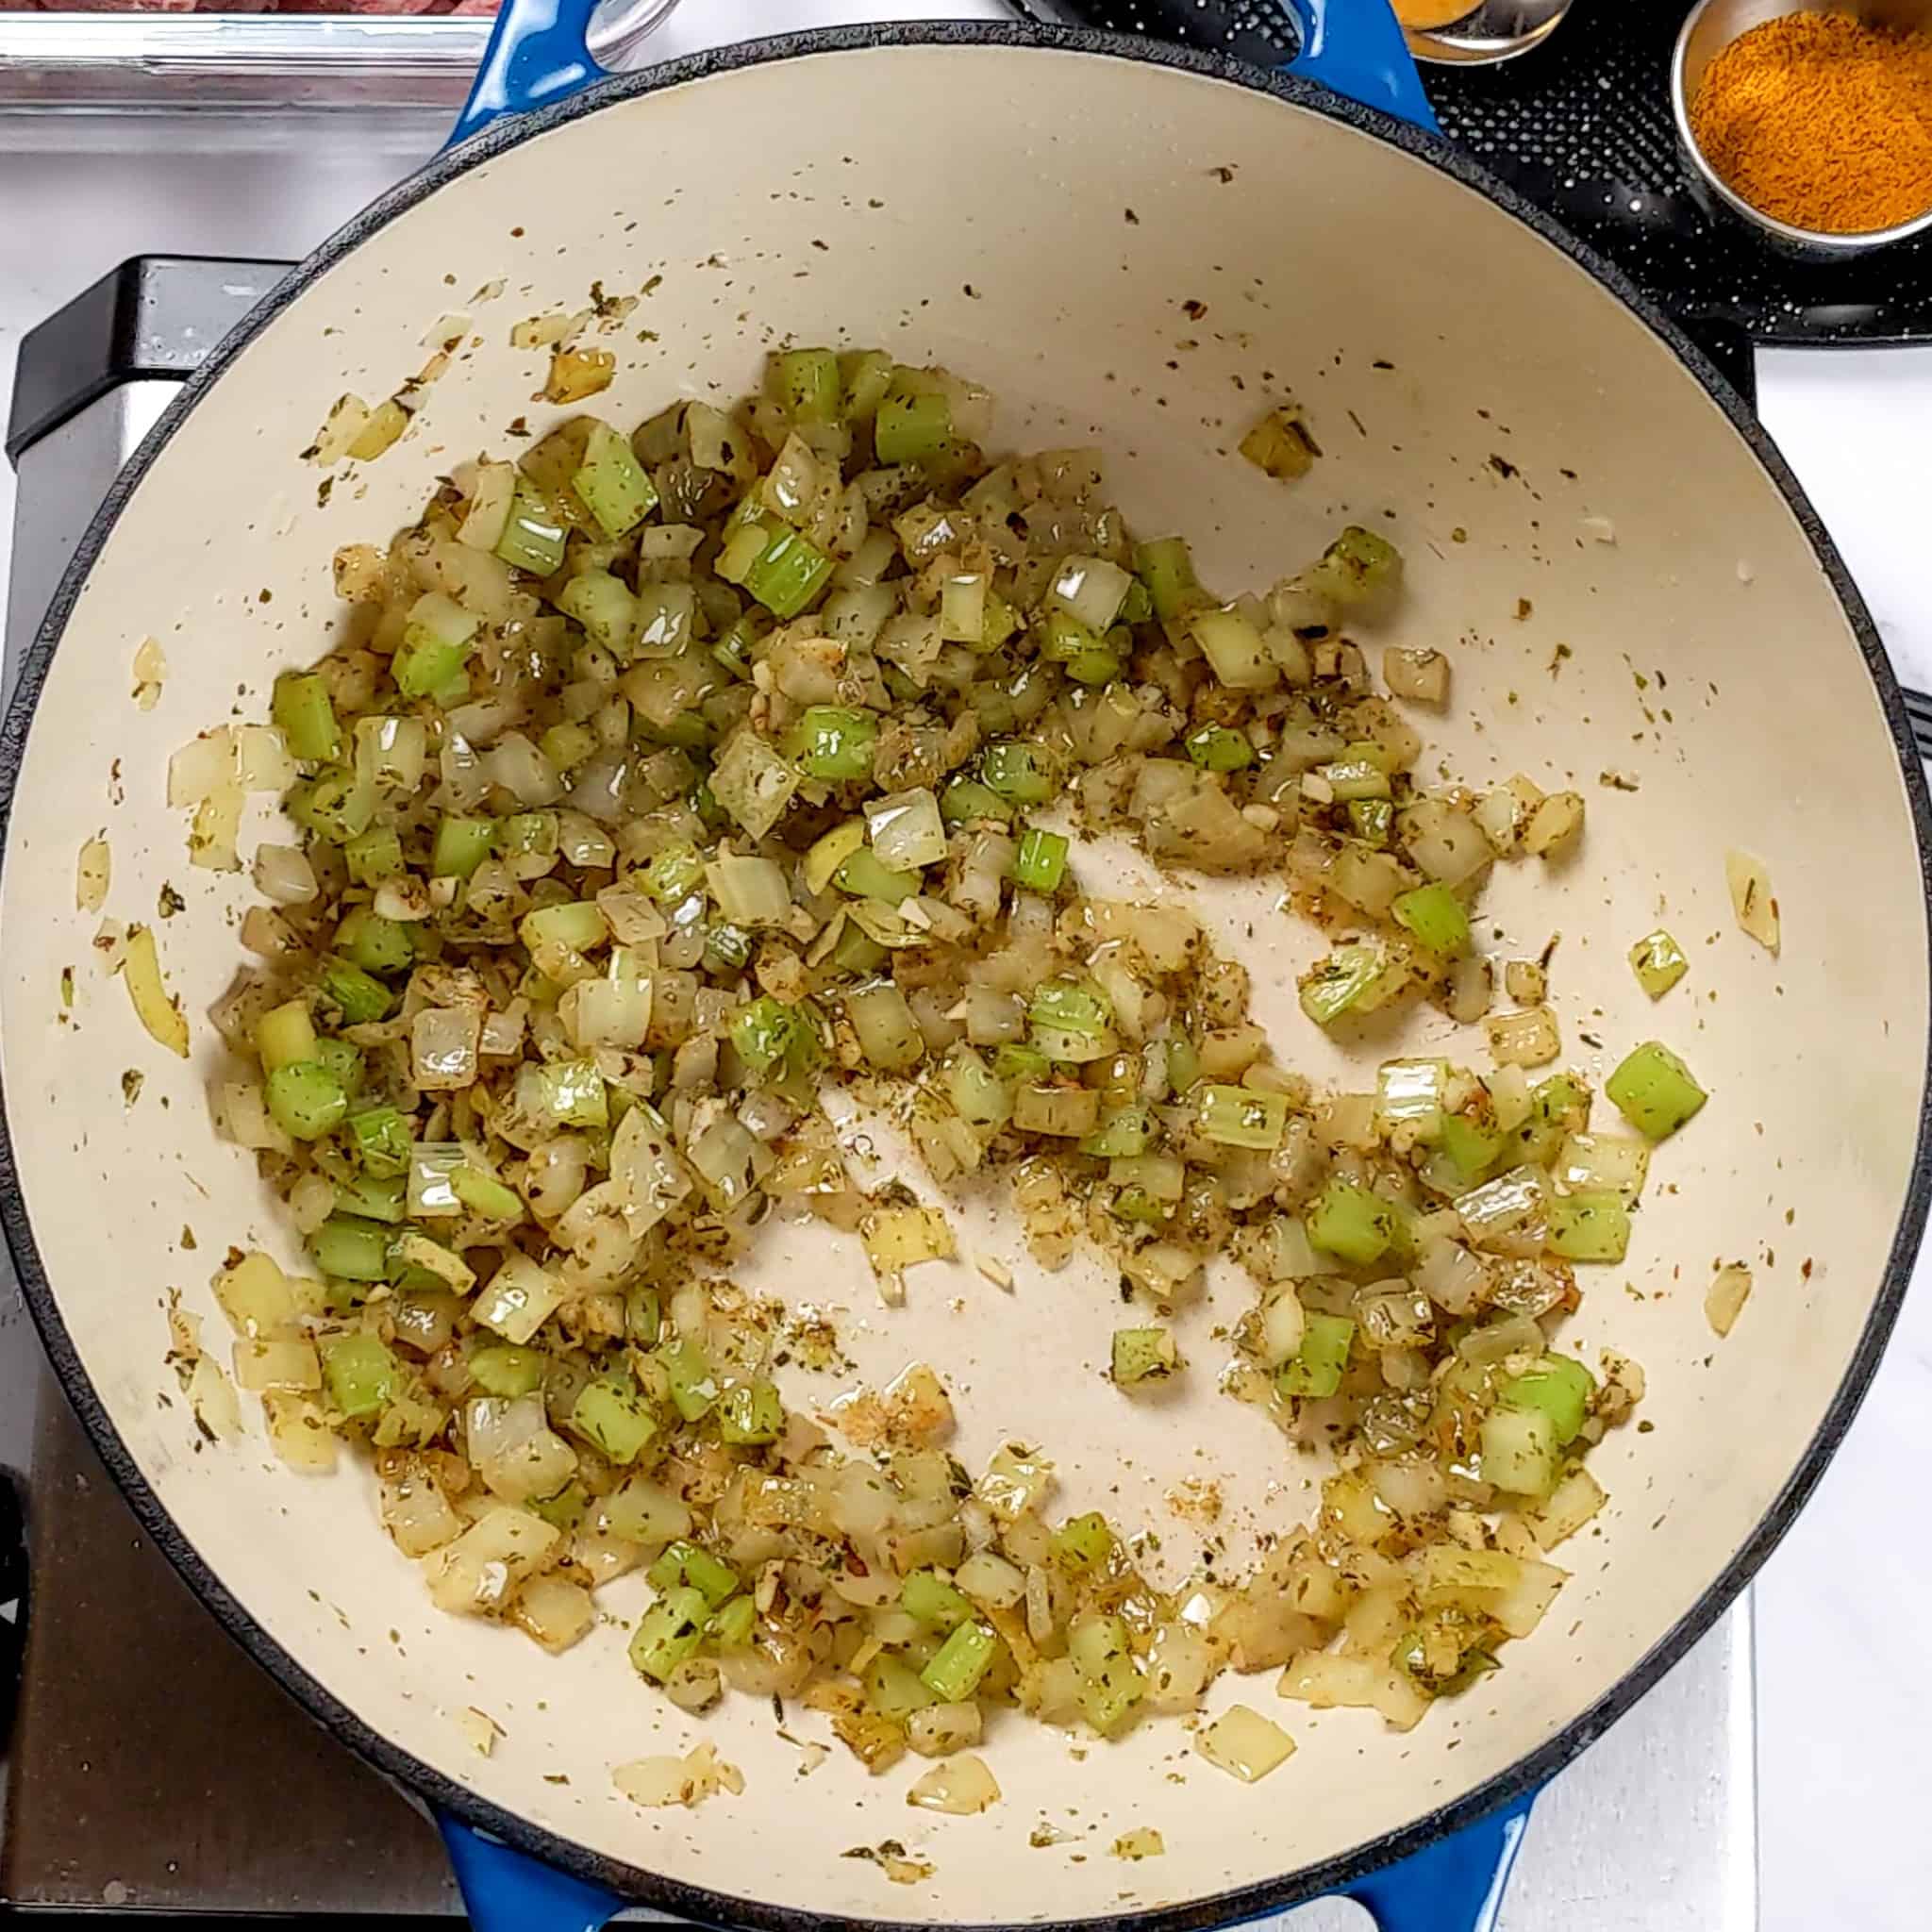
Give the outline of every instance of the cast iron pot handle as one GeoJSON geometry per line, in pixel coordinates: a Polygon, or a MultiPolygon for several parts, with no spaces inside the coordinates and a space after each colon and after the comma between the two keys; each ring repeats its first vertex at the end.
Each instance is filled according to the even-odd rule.
{"type": "MultiPolygon", "coordinates": [[[[1532,1801],[1528,1795],[1474,1824],[1339,1889],[1369,1909],[1382,1932],[1489,1932],[1532,1801]]],[[[503,117],[563,99],[603,76],[586,39],[596,0],[505,0],[473,90],[450,138],[454,145],[503,117]]],[[[1384,0],[1284,0],[1300,27],[1301,49],[1287,70],[1432,132],[1440,131],[1398,25],[1384,0]]],[[[445,1815],[439,1821],[473,1925],[480,1932],[594,1932],[624,1906],[617,1896],[555,1870],[445,1815]]]]}

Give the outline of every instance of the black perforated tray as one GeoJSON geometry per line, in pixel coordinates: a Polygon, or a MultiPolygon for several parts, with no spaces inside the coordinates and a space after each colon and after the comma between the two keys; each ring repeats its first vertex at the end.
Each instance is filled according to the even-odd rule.
{"type": "MultiPolygon", "coordinates": [[[[1932,236],[1897,243],[1842,262],[1814,265],[1782,257],[1740,225],[1707,216],[1694,201],[1675,146],[1669,99],[1669,65],[1689,0],[1575,0],[1572,10],[1543,44],[1512,60],[1485,68],[1424,65],[1422,75],[1444,131],[1530,200],[1547,208],[1689,322],[1707,318],[1740,326],[1759,343],[1868,344],[1932,339],[1932,236]]],[[[1145,32],[1272,65],[1291,57],[1296,44],[1292,21],[1275,0],[1033,0],[1032,9],[1119,31],[1145,32]]]]}

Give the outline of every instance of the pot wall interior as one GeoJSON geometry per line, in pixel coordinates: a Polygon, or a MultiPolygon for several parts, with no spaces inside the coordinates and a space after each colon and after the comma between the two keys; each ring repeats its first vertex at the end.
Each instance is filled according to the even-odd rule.
{"type": "MultiPolygon", "coordinates": [[[[756,65],[613,103],[459,174],[323,271],[247,347],[146,471],[68,622],[25,757],[5,875],[4,1059],[8,1119],[38,1252],[98,1401],[189,1541],[269,1636],[375,1733],[551,1833],[647,1871],[825,1914],[1014,1921],[1106,1914],[1252,1886],[1396,1828],[1502,1771],[1607,1692],[1697,1601],[1787,1483],[1840,1382],[1880,1285],[1911,1171],[1925,1044],[1926,973],[1914,843],[1899,765],[1848,621],[1785,501],[1720,411],[1657,339],[1566,257],[1448,175],[1317,112],[1189,73],[1068,51],[906,45],[756,65]],[[1658,1154],[1627,1267],[1591,1271],[1570,1337],[1588,1359],[1611,1345],[1643,1365],[1652,1430],[1620,1429],[1597,1457],[1611,1506],[1560,1557],[1575,1575],[1541,1630],[1477,1688],[1399,1738],[1372,1716],[1280,1704],[1268,1676],[1216,1687],[1284,1722],[1301,1750],[1261,1788],[1230,1783],[1166,1724],[1103,1746],[1008,1720],[988,1744],[1004,1802],[971,1821],[908,1809],[906,1768],[872,1780],[840,1749],[814,1769],[750,1699],[691,1721],[634,1681],[614,1626],[554,1661],[511,1631],[440,1618],[377,1526],[362,1475],[304,1481],[274,1464],[260,1432],[205,1444],[164,1362],[168,1293],[224,1332],[207,1281],[230,1243],[281,1242],[247,1159],[213,1138],[202,1095],[219,1047],[202,1014],[234,972],[242,882],[192,869],[163,788],[168,756],[202,726],[262,710],[273,672],[318,654],[336,622],[329,555],[411,521],[437,470],[548,425],[544,351],[510,347],[512,323],[587,302],[591,289],[648,294],[616,333],[617,381],[591,408],[626,425],[678,394],[727,397],[754,385],[768,345],[848,341],[955,366],[997,391],[1003,443],[1098,442],[1117,495],[1141,532],[1186,531],[1210,585],[1264,588],[1356,519],[1403,546],[1412,588],[1387,641],[1444,647],[1456,662],[1451,720],[1424,726],[1474,784],[1520,771],[1589,798],[1582,856],[1539,878],[1499,869],[1479,927],[1499,960],[1556,946],[1552,980],[1569,1063],[1600,1076],[1639,1040],[1663,1038],[1712,1091],[1706,1113],[1658,1154]],[[155,1049],[90,947],[97,920],[75,912],[75,848],[104,828],[113,847],[112,917],[152,922],[195,1034],[188,1063],[155,1049]],[[408,436],[377,463],[337,471],[325,504],[303,451],[338,393],[390,394],[451,312],[478,339],[428,391],[408,436]],[[610,1788],[612,1763],[709,1735],[747,1786],[691,1811],[638,1811],[610,1788]],[[1288,390],[1305,401],[1326,455],[1302,484],[1275,485],[1231,453],[1251,417],[1288,390]],[[1732,845],[1766,858],[1784,914],[1778,958],[1736,929],[1723,874],[1732,845]],[[1624,964],[1626,947],[1661,923],[1690,951],[1691,977],[1653,1008],[1624,964]],[[1727,1342],[1701,1308],[1716,1262],[1751,1264],[1756,1292],[1727,1342]],[[130,658],[153,634],[172,666],[156,709],[130,703],[130,658]],[[891,1838],[933,1864],[907,1887],[847,1851],[891,1838]],[[1133,1825],[1158,1827],[1167,1856],[1128,1865],[1108,1851],[1133,1825]],[[505,1732],[485,1758],[458,1726],[475,1707],[505,1732]]],[[[1182,1325],[1193,1369],[1174,1399],[1127,1403],[1100,1375],[1118,1297],[1096,1263],[1042,1274],[997,1210],[971,1237],[1016,1270],[1010,1295],[969,1269],[919,1271],[904,1311],[881,1310],[855,1243],[774,1225],[745,1281],[831,1306],[868,1380],[930,1358],[952,1381],[969,1466],[1009,1434],[1041,1441],[1061,1462],[1060,1505],[1158,1526],[1178,1569],[1201,1540],[1162,1500],[1184,1475],[1223,1481],[1230,1549],[1305,1516],[1321,1469],[1212,1389],[1224,1324],[1250,1292],[1231,1278],[1182,1325]]],[[[1294,1013],[1292,979],[1320,945],[1260,889],[1142,881],[1195,902],[1255,969],[1283,1058],[1357,1088],[1398,1045],[1487,1060],[1435,1014],[1341,1054],[1294,1013]]],[[[637,1577],[607,1593],[622,1618],[644,1600],[637,1577]]]]}

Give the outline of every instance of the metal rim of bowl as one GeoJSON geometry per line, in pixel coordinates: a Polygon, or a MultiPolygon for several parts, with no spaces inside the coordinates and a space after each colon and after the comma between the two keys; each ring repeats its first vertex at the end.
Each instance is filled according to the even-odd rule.
{"type": "MultiPolygon", "coordinates": [[[[1810,229],[1786,223],[1758,208],[1725,183],[1705,154],[1691,128],[1685,81],[1686,60],[1691,38],[1714,0],[1697,0],[1681,26],[1673,52],[1671,74],[1672,112],[1680,147],[1700,177],[1729,209],[1748,223],[1795,248],[1826,258],[1847,257],[1932,230],[1932,206],[1911,220],[1887,228],[1849,233],[1810,229]]],[[[1789,11],[1813,10],[1801,5],[1789,11]]]]}

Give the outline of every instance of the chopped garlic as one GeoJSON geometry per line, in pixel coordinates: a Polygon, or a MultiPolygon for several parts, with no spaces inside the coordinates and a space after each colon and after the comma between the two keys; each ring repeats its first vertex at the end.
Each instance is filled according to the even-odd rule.
{"type": "Polygon", "coordinates": [[[907,1804],[950,1815],[976,1815],[999,1801],[1002,1791],[983,1758],[969,1754],[953,1757],[934,1766],[914,1782],[907,1793],[907,1804]]]}
{"type": "Polygon", "coordinates": [[[1116,1857],[1135,1861],[1149,1857],[1164,1856],[1166,1849],[1161,1832],[1151,1827],[1139,1827],[1128,1832],[1114,1840],[1110,1850],[1116,1857]]]}
{"type": "Polygon", "coordinates": [[[745,1789],[742,1774],[736,1766],[718,1758],[713,1744],[705,1740],[685,1757],[650,1756],[614,1767],[612,1777],[617,1789],[639,1805],[649,1807],[681,1806],[691,1809],[721,1790],[737,1796],[745,1789]]]}
{"type": "Polygon", "coordinates": [[[150,637],[144,639],[137,649],[132,661],[133,687],[132,695],[139,708],[144,711],[152,710],[161,695],[162,685],[168,672],[167,659],[158,641],[150,637]]]}
{"type": "Polygon", "coordinates": [[[472,1707],[458,1713],[456,1719],[458,1727],[471,1746],[480,1757],[491,1757],[496,1740],[507,1735],[500,1724],[481,1710],[472,1707]]]}
{"type": "Polygon", "coordinates": [[[1720,1337],[1727,1337],[1751,1292],[1753,1278],[1751,1271],[1740,1263],[1730,1263],[1719,1269],[1706,1296],[1705,1310],[1711,1328],[1720,1337]]]}
{"type": "Polygon", "coordinates": [[[1775,955],[1779,951],[1781,932],[1779,909],[1765,862],[1744,852],[1734,850],[1725,853],[1726,880],[1739,927],[1775,955]]]}
{"type": "Polygon", "coordinates": [[[109,887],[111,869],[111,853],[107,840],[103,837],[87,841],[79,850],[76,871],[76,908],[83,912],[98,912],[105,902],[109,887]]]}

